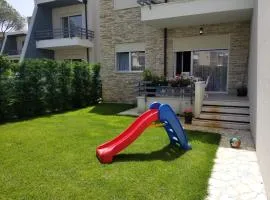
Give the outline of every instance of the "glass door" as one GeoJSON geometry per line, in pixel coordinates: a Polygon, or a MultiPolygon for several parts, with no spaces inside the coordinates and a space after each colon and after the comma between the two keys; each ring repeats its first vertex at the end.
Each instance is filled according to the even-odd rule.
{"type": "Polygon", "coordinates": [[[62,28],[63,36],[64,38],[68,38],[69,36],[69,18],[67,17],[63,17],[62,20],[62,28]]]}
{"type": "Polygon", "coordinates": [[[77,35],[82,32],[82,15],[74,15],[76,16],[72,16],[62,17],[62,29],[64,38],[71,37],[79,36],[77,35]]]}
{"type": "Polygon", "coordinates": [[[193,74],[195,77],[199,77],[206,81],[208,77],[210,77],[208,85],[206,89],[206,91],[213,92],[227,92],[227,84],[228,62],[228,54],[229,56],[228,50],[195,50],[197,51],[193,51],[193,56],[192,60],[193,64],[193,74]]]}

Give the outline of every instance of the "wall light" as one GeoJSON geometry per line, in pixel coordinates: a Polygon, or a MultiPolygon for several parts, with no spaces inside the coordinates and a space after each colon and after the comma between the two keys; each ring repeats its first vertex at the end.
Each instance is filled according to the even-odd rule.
{"type": "Polygon", "coordinates": [[[200,29],[199,34],[202,35],[204,34],[204,30],[203,27],[200,27],[200,29]]]}

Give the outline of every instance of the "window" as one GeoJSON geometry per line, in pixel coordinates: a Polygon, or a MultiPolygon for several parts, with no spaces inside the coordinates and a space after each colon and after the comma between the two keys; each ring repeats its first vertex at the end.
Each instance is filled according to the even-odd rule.
{"type": "Polygon", "coordinates": [[[117,71],[137,71],[139,72],[144,70],[145,68],[145,52],[143,51],[133,51],[131,52],[118,52],[116,56],[117,64],[117,71]]]}
{"type": "Polygon", "coordinates": [[[176,71],[175,75],[179,75],[183,73],[185,73],[190,74],[191,72],[191,53],[190,51],[186,51],[184,52],[176,52],[176,68],[175,73],[176,71]]]}
{"type": "Polygon", "coordinates": [[[73,37],[77,35],[76,34],[77,29],[82,27],[82,15],[78,15],[74,16],[70,16],[64,17],[62,19],[62,24],[63,34],[65,38],[69,37],[73,37]]]}

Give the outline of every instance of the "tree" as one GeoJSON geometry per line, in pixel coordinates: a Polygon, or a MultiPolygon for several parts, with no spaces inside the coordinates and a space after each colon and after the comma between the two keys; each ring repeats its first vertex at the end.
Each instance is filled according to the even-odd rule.
{"type": "Polygon", "coordinates": [[[22,29],[24,26],[25,20],[18,12],[18,11],[13,8],[10,4],[5,1],[7,0],[0,0],[0,32],[2,32],[4,36],[6,32],[18,30],[22,29]]]}

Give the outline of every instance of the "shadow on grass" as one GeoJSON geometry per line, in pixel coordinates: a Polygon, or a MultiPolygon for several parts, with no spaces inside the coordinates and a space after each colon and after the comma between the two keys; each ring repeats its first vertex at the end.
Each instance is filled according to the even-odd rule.
{"type": "Polygon", "coordinates": [[[129,104],[125,104],[109,103],[103,103],[95,106],[88,112],[91,113],[102,115],[115,115],[126,110],[130,109],[135,107],[135,105],[129,104]]]}
{"type": "Polygon", "coordinates": [[[160,150],[149,153],[137,153],[125,154],[121,154],[117,155],[114,159],[114,162],[120,162],[139,161],[154,161],[158,160],[167,161],[172,161],[182,156],[186,151],[182,150],[180,150],[177,146],[169,144],[160,150]]]}
{"type": "Polygon", "coordinates": [[[197,141],[201,143],[216,145],[219,145],[221,137],[221,135],[217,133],[202,132],[198,131],[185,130],[187,134],[189,143],[191,144],[197,141]]]}
{"type": "MultiPolygon", "coordinates": [[[[72,108],[65,110],[49,112],[41,113],[37,114],[33,114],[33,116],[16,117],[10,119],[6,119],[2,121],[0,121],[0,125],[3,125],[11,123],[15,123],[20,122],[33,120],[38,118],[42,118],[46,117],[47,118],[53,117],[54,115],[63,114],[70,112],[71,112],[86,108],[87,107],[83,107],[79,108],[72,108]]],[[[91,106],[93,105],[88,105],[91,106]]]]}

